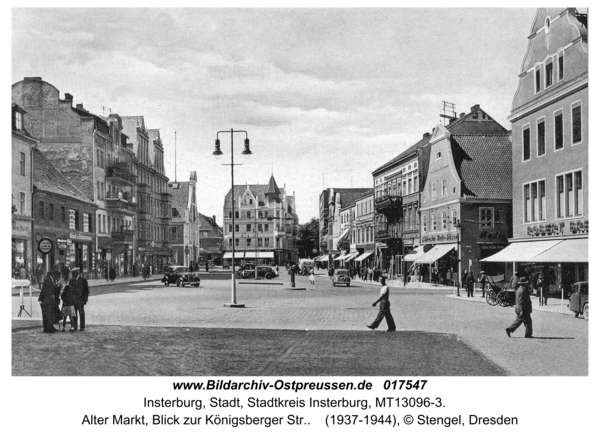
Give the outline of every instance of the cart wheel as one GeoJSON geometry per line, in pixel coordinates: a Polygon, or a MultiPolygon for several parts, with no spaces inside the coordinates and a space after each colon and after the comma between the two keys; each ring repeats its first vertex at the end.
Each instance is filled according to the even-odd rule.
{"type": "Polygon", "coordinates": [[[508,297],[506,291],[500,291],[497,296],[498,304],[502,307],[506,307],[510,306],[510,302],[508,301],[508,297]]]}
{"type": "Polygon", "coordinates": [[[583,314],[585,319],[588,320],[589,320],[589,306],[590,305],[586,304],[583,309],[583,314]]]}
{"type": "Polygon", "coordinates": [[[493,291],[489,291],[486,296],[486,299],[487,303],[493,306],[497,305],[498,303],[497,296],[495,292],[493,291]]]}

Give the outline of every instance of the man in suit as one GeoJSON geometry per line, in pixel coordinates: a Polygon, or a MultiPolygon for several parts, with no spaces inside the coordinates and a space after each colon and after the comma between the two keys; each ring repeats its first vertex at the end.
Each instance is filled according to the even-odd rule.
{"type": "Polygon", "coordinates": [[[60,290],[62,285],[61,283],[60,272],[56,271],[50,271],[47,275],[41,287],[41,291],[38,300],[40,303],[42,313],[43,327],[43,333],[53,333],[58,330],[53,325],[55,321],[55,315],[54,311],[55,303],[55,292],[60,290]]]}
{"type": "Polygon", "coordinates": [[[517,316],[514,322],[507,328],[505,330],[508,337],[523,323],[525,324],[525,338],[532,338],[532,321],[531,317],[532,309],[531,298],[528,286],[528,282],[527,278],[523,277],[519,279],[518,286],[516,293],[516,298],[515,311],[517,316]]]}
{"type": "Polygon", "coordinates": [[[70,289],[73,295],[75,314],[71,331],[77,331],[78,320],[79,318],[80,331],[85,331],[85,314],[84,307],[88,300],[89,290],[87,279],[82,276],[79,268],[73,268],[71,271],[72,277],[69,282],[70,289]]]}

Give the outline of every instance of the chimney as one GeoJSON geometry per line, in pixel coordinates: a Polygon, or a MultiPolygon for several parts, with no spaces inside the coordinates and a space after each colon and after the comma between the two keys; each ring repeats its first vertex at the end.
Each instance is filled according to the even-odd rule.
{"type": "Polygon", "coordinates": [[[65,93],[65,97],[64,100],[67,101],[71,101],[73,100],[73,96],[69,93],[65,93]]]}
{"type": "Polygon", "coordinates": [[[85,110],[82,103],[78,103],[77,105],[76,103],[76,108],[80,110],[85,110]]]}
{"type": "Polygon", "coordinates": [[[24,77],[24,81],[42,81],[42,78],[40,77],[24,77]]]}
{"type": "Polygon", "coordinates": [[[429,132],[425,132],[424,134],[423,132],[423,139],[428,138],[430,136],[429,132]]]}
{"type": "Polygon", "coordinates": [[[480,105],[478,104],[475,105],[471,107],[471,112],[475,111],[476,110],[480,109],[480,105]]]}
{"type": "Polygon", "coordinates": [[[460,118],[463,118],[465,115],[464,111],[463,113],[460,113],[460,118]]]}
{"type": "Polygon", "coordinates": [[[213,214],[212,219],[214,224],[216,224],[216,216],[214,215],[213,214]]]}

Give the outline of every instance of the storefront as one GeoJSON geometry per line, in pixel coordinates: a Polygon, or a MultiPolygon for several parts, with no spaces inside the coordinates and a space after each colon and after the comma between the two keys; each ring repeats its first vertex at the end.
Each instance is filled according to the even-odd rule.
{"type": "Polygon", "coordinates": [[[32,226],[32,221],[28,219],[22,219],[16,218],[13,223],[12,228],[12,265],[12,270],[15,271],[22,265],[24,265],[28,272],[32,272],[36,266],[33,262],[33,252],[31,232],[32,226]]]}

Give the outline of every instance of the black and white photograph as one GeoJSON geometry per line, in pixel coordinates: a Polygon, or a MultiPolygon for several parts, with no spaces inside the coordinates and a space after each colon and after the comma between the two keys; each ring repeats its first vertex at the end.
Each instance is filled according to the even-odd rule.
{"type": "MultiPolygon", "coordinates": [[[[53,418],[58,431],[160,434],[193,430],[197,432],[278,431],[331,433],[465,431],[477,435],[492,430],[522,434],[591,430],[593,374],[588,298],[592,177],[589,164],[588,7],[509,5],[295,4],[136,5],[13,5],[7,12],[5,53],[11,64],[11,334],[5,344],[5,375],[10,394],[44,411],[25,427],[48,431],[53,418]],[[60,413],[65,401],[75,403],[69,417],[60,413]]],[[[30,414],[16,410],[11,422],[30,414]]]]}

